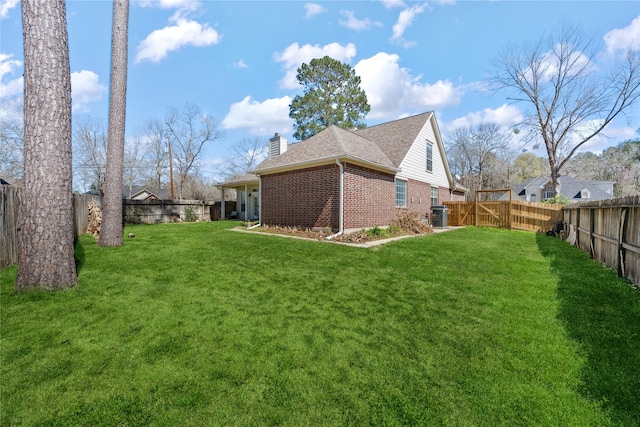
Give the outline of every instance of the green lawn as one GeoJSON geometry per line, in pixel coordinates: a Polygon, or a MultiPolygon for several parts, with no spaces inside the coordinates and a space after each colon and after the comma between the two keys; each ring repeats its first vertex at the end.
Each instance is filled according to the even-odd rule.
{"type": "Polygon", "coordinates": [[[13,294],[14,267],[0,271],[0,412],[0,425],[147,426],[288,425],[567,426],[640,425],[640,293],[588,257],[559,239],[530,233],[470,228],[398,241],[373,249],[228,231],[234,222],[216,222],[126,227],[125,232],[137,235],[120,248],[99,248],[91,236],[82,236],[76,250],[80,260],[78,288],[64,292],[13,294]]]}

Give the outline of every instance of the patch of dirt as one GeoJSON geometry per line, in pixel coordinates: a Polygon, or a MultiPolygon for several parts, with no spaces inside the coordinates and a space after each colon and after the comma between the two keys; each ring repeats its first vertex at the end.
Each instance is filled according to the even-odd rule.
{"type": "MultiPolygon", "coordinates": [[[[396,219],[385,229],[376,227],[368,229],[364,229],[334,237],[331,241],[346,243],[353,243],[360,244],[372,241],[401,236],[414,235],[426,235],[434,233],[433,227],[421,221],[415,214],[405,212],[398,215],[396,219]]],[[[294,227],[269,226],[263,225],[257,230],[268,233],[300,237],[322,241],[334,233],[326,231],[319,231],[294,227]]]]}

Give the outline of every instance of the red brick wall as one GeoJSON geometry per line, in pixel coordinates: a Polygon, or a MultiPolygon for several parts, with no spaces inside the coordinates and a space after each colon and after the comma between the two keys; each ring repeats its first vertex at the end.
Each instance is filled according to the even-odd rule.
{"type": "MultiPolygon", "coordinates": [[[[431,206],[430,202],[431,188],[430,184],[415,180],[409,179],[407,186],[407,211],[416,213],[420,218],[424,218],[430,211],[431,206]]],[[[395,189],[394,191],[394,197],[395,195],[395,189]]]]}
{"type": "Polygon", "coordinates": [[[338,228],[339,194],[339,169],[337,164],[328,165],[268,175],[261,177],[262,189],[262,223],[268,225],[288,226],[305,228],[324,227],[338,228]]]}
{"type": "MultiPolygon", "coordinates": [[[[305,228],[322,227],[329,227],[334,230],[339,229],[339,168],[337,164],[328,165],[262,176],[262,223],[268,225],[288,226],[305,228]]],[[[421,218],[431,213],[431,185],[420,181],[408,180],[406,209],[395,208],[395,175],[377,171],[351,164],[344,163],[344,229],[375,227],[387,225],[394,220],[399,210],[414,212],[421,218]]],[[[450,199],[449,188],[439,188],[439,205],[450,199]]]]}
{"type": "Polygon", "coordinates": [[[344,168],[344,188],[345,192],[344,205],[344,229],[359,228],[368,228],[376,226],[382,226],[390,224],[396,216],[395,201],[395,183],[393,174],[377,171],[351,164],[345,163],[344,168]]]}

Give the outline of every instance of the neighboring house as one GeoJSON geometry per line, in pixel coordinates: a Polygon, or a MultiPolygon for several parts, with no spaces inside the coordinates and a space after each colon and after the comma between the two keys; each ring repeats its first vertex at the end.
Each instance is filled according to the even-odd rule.
{"type": "MultiPolygon", "coordinates": [[[[565,175],[559,177],[560,195],[564,196],[573,202],[589,200],[593,201],[613,198],[614,181],[585,181],[577,180],[569,176],[565,175]]],[[[538,176],[525,179],[521,184],[513,188],[513,198],[519,197],[521,200],[531,202],[539,202],[544,201],[552,197],[553,193],[551,178],[543,175],[538,176]]]]}
{"type": "Polygon", "coordinates": [[[307,228],[329,228],[335,231],[389,225],[400,211],[416,212],[421,218],[429,214],[432,206],[439,205],[444,201],[465,199],[467,190],[455,184],[449,168],[434,113],[430,112],[358,130],[350,131],[332,126],[304,141],[290,145],[278,133],[270,141],[270,156],[247,175],[240,179],[224,183],[221,189],[236,189],[238,195],[236,204],[222,208],[222,218],[229,217],[228,213],[235,211],[240,219],[253,219],[267,225],[292,226],[307,228]]]}
{"type": "Polygon", "coordinates": [[[135,186],[123,188],[123,199],[132,200],[169,200],[170,196],[164,192],[157,190],[149,190],[147,187],[135,186]]]}
{"type": "Polygon", "coordinates": [[[10,185],[9,183],[1,178],[0,179],[0,185],[10,185]]]}

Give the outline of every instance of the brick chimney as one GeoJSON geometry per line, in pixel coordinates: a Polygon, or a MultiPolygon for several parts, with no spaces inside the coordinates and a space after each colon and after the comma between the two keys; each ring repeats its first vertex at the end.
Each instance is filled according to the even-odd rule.
{"type": "Polygon", "coordinates": [[[278,133],[275,133],[275,136],[268,141],[270,141],[269,150],[269,158],[272,158],[286,152],[287,148],[287,139],[283,137],[278,133]]]}

